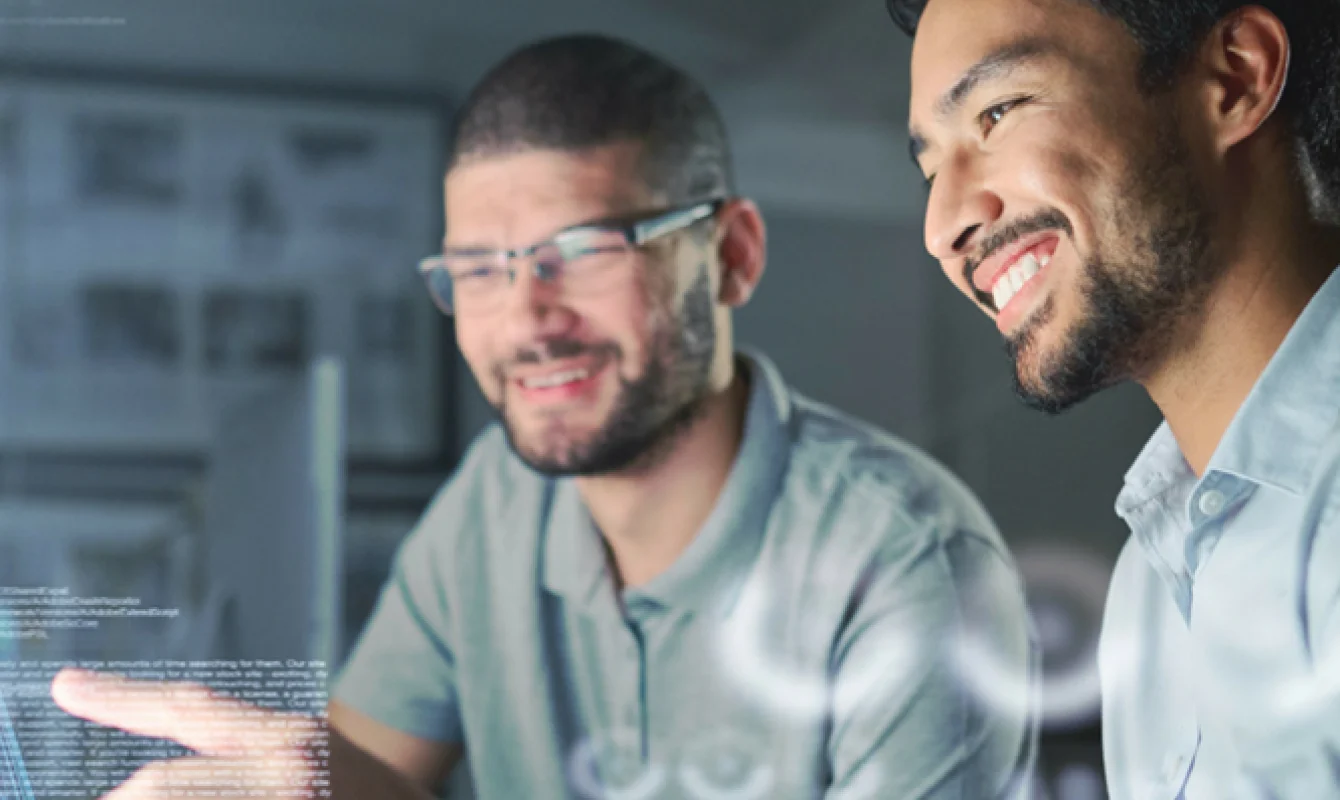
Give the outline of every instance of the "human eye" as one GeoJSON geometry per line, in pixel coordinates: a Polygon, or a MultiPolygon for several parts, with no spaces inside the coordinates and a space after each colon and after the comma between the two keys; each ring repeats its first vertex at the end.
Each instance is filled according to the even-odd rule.
{"type": "Polygon", "coordinates": [[[572,231],[555,242],[563,260],[570,264],[603,261],[609,257],[623,254],[629,249],[627,240],[621,232],[617,231],[597,229],[587,229],[579,231],[572,231]]]}
{"type": "Polygon", "coordinates": [[[487,254],[479,253],[462,253],[447,256],[445,260],[445,267],[454,282],[461,284],[481,284],[495,280],[502,275],[503,271],[487,254]]]}
{"type": "Polygon", "coordinates": [[[985,108],[978,116],[978,124],[983,138],[988,137],[998,124],[1004,121],[1005,117],[1012,111],[1030,99],[1026,97],[1017,97],[995,103],[985,108]]]}
{"type": "Polygon", "coordinates": [[[486,281],[499,276],[502,272],[498,268],[490,266],[477,266],[464,269],[454,274],[453,278],[459,282],[475,282],[486,281]]]}

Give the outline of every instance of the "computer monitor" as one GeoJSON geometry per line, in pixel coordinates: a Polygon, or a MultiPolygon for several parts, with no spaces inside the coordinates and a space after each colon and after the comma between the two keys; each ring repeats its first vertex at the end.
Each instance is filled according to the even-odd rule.
{"type": "Polygon", "coordinates": [[[211,456],[205,498],[203,534],[209,619],[201,620],[204,634],[191,648],[190,658],[321,661],[333,666],[340,651],[345,433],[344,369],[337,359],[324,359],[313,363],[303,375],[241,403],[222,416],[211,456]]]}

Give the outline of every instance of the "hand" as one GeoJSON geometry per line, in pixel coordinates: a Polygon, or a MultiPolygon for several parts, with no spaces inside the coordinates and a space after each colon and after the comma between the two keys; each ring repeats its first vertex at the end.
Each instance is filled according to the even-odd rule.
{"type": "MultiPolygon", "coordinates": [[[[142,736],[171,740],[197,752],[198,756],[151,763],[140,770],[103,800],[140,800],[185,797],[190,790],[201,796],[212,790],[262,790],[264,794],[245,794],[251,797],[332,797],[329,774],[331,736],[324,719],[263,710],[195,684],[134,681],[110,675],[67,669],[55,676],[51,691],[56,704],[72,715],[142,736]]],[[[340,740],[341,759],[365,762],[372,758],[340,740]]]]}

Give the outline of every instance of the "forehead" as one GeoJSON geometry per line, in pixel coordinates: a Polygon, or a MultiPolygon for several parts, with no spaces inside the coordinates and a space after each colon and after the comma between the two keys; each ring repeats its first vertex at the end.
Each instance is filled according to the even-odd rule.
{"type": "Polygon", "coordinates": [[[1101,13],[1086,0],[930,0],[920,21],[914,43],[911,68],[913,120],[928,124],[936,102],[971,68],[989,56],[1024,43],[1036,46],[1048,55],[1038,62],[1090,68],[1108,56],[1123,58],[1130,55],[1134,44],[1119,22],[1101,13]]]}
{"type": "Polygon", "coordinates": [[[620,143],[579,151],[532,149],[470,157],[453,167],[445,176],[444,191],[449,236],[453,230],[559,228],[635,207],[648,201],[650,194],[639,170],[640,145],[632,143],[620,143]]]}

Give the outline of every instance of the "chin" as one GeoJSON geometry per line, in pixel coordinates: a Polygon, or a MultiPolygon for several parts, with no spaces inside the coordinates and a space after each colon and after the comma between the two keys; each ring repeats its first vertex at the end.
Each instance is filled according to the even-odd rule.
{"type": "Polygon", "coordinates": [[[540,414],[522,414],[508,413],[501,418],[510,447],[523,461],[544,472],[562,472],[583,453],[587,451],[600,432],[598,426],[575,423],[565,419],[558,419],[540,414]]]}
{"type": "Polygon", "coordinates": [[[582,450],[582,443],[569,439],[545,441],[542,437],[517,438],[509,435],[512,451],[527,465],[543,473],[558,476],[568,474],[577,465],[573,454],[582,450]]]}
{"type": "Polygon", "coordinates": [[[1067,411],[1098,393],[1120,382],[1103,369],[1108,360],[1081,346],[1067,345],[1053,350],[1027,352],[1016,360],[1013,372],[1015,393],[1028,407],[1055,416],[1067,411]]]}
{"type": "Polygon", "coordinates": [[[512,424],[508,426],[510,435],[517,446],[522,452],[548,455],[565,453],[582,450],[595,437],[596,431],[563,422],[539,420],[521,425],[512,424]]]}
{"type": "Polygon", "coordinates": [[[1043,318],[1006,343],[1006,350],[1013,363],[1014,392],[1026,406],[1053,416],[1063,413],[1102,389],[1095,381],[1093,357],[1074,334],[1073,328],[1067,330],[1071,335],[1056,335],[1057,324],[1055,318],[1043,318]]]}

